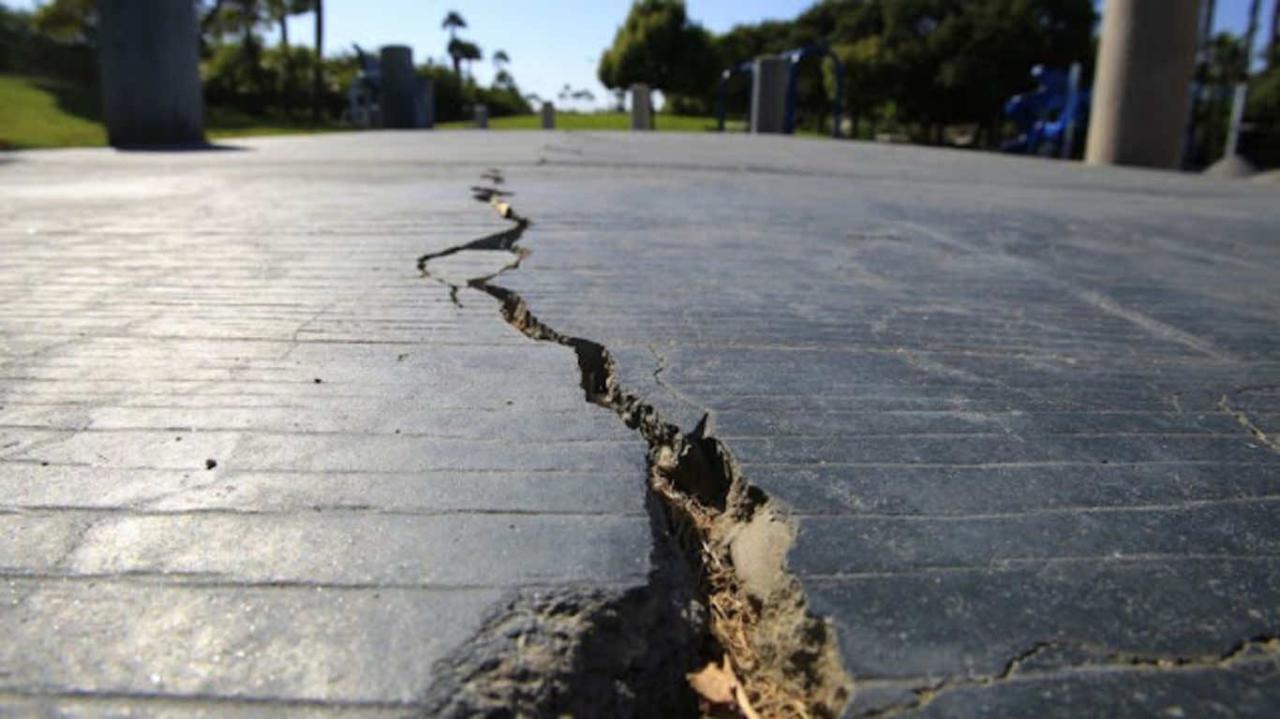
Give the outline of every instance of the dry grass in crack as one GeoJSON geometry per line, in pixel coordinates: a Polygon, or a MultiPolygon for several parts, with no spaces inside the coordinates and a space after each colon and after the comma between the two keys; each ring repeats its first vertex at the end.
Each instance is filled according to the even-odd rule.
{"type": "Polygon", "coordinates": [[[694,560],[700,574],[711,634],[742,681],[751,707],[764,717],[837,717],[852,693],[834,642],[834,635],[823,621],[808,614],[801,587],[781,563],[763,568],[777,584],[766,596],[754,596],[732,556],[732,542],[753,520],[778,521],[768,503],[743,511],[742,503],[722,510],[704,505],[674,485],[660,469],[651,472],[651,487],[676,517],[675,525],[684,529],[677,542],[697,555],[694,560]]]}

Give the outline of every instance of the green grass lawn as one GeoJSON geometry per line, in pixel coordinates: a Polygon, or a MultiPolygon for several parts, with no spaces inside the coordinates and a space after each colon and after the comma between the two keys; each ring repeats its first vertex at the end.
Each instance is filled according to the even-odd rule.
{"type": "MultiPolygon", "coordinates": [[[[556,115],[556,128],[560,130],[581,131],[621,131],[630,129],[630,117],[628,113],[616,112],[587,114],[562,112],[556,115]]],[[[655,116],[655,126],[658,131],[697,132],[710,132],[716,130],[716,119],[712,117],[694,117],[659,114],[655,116]]],[[[490,120],[490,130],[533,130],[541,128],[540,115],[522,115],[517,116],[494,118],[490,120]]],[[[475,126],[472,121],[457,121],[437,124],[440,129],[467,129],[475,126]]],[[[727,127],[731,130],[742,130],[745,123],[730,121],[727,127]]]]}
{"type": "MultiPolygon", "coordinates": [[[[100,101],[95,91],[50,80],[17,75],[0,75],[0,149],[16,149],[97,146],[106,145],[106,135],[100,119],[100,101]]],[[[272,118],[261,118],[222,108],[209,108],[206,117],[207,135],[212,140],[251,136],[306,133],[344,129],[336,124],[317,128],[304,123],[272,118]]],[[[564,113],[557,114],[557,128],[563,130],[625,131],[631,127],[628,113],[564,113]]],[[[716,130],[716,118],[679,116],[659,114],[655,117],[658,131],[708,132],[716,130]]],[[[539,115],[494,118],[489,125],[494,130],[532,130],[541,128],[539,115]]],[[[471,121],[440,123],[440,129],[462,129],[474,127],[471,121]]],[[[729,121],[729,131],[740,131],[745,127],[743,121],[729,121]]]]}
{"type": "MultiPolygon", "coordinates": [[[[100,101],[95,91],[51,80],[15,75],[0,75],[0,149],[17,149],[101,146],[106,145],[106,132],[101,122],[100,101]]],[[[344,129],[335,125],[316,128],[304,122],[292,122],[280,119],[255,117],[229,109],[209,108],[206,114],[207,134],[210,140],[249,136],[305,133],[344,129]]]]}
{"type": "Polygon", "coordinates": [[[98,98],[92,93],[65,84],[22,76],[0,75],[0,148],[38,148],[80,146],[100,146],[106,143],[105,129],[97,119],[98,98]]]}

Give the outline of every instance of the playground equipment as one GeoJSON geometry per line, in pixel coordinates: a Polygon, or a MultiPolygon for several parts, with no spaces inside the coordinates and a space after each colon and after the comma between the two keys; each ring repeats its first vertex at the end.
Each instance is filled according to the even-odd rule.
{"type": "MultiPolygon", "coordinates": [[[[838,139],[841,135],[841,109],[843,105],[844,66],[838,57],[826,47],[821,45],[812,45],[782,53],[777,56],[789,60],[788,79],[786,85],[785,116],[783,132],[787,134],[794,134],[796,126],[797,79],[801,61],[809,57],[829,57],[835,65],[836,91],[832,107],[832,136],[838,139]]],[[[728,82],[736,75],[751,75],[754,70],[754,62],[745,62],[729,67],[722,72],[717,91],[717,114],[718,130],[723,133],[725,126],[728,82]]]]}
{"type": "Polygon", "coordinates": [[[359,72],[348,88],[348,108],[349,118],[353,125],[365,128],[381,126],[380,98],[381,90],[381,77],[379,59],[368,54],[357,44],[353,44],[360,66],[359,72]]]}
{"type": "Polygon", "coordinates": [[[1081,89],[1081,66],[1077,63],[1067,72],[1049,69],[1040,64],[1032,68],[1031,75],[1038,83],[1038,87],[1030,92],[1013,96],[1005,103],[1005,114],[1018,128],[1019,136],[1003,145],[1002,150],[1011,153],[1070,158],[1074,151],[1076,135],[1086,126],[1091,95],[1089,91],[1081,89]]]}
{"type": "Polygon", "coordinates": [[[412,50],[406,46],[389,45],[382,47],[378,55],[367,54],[359,45],[353,44],[359,63],[359,72],[347,89],[348,100],[347,119],[358,128],[431,128],[434,124],[434,107],[433,86],[430,80],[417,74],[412,58],[412,50]]]}

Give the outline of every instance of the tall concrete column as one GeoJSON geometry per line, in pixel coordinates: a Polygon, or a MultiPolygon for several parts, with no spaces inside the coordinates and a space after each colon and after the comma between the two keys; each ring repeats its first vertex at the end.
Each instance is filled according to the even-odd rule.
{"type": "Polygon", "coordinates": [[[413,64],[412,50],[409,46],[390,45],[380,48],[380,70],[381,84],[380,107],[384,128],[407,129],[416,127],[419,114],[417,106],[417,82],[413,64]]]}
{"type": "Polygon", "coordinates": [[[650,88],[644,84],[635,84],[630,87],[631,101],[631,130],[636,131],[648,131],[653,129],[652,104],[650,88]]]}
{"type": "Polygon", "coordinates": [[[750,129],[752,133],[785,133],[786,100],[789,78],[790,60],[779,57],[761,57],[754,62],[752,84],[750,129]]]}
{"type": "Polygon", "coordinates": [[[183,145],[204,143],[203,103],[198,64],[198,32],[193,3],[168,0],[99,0],[100,34],[99,38],[104,117],[110,144],[117,147],[183,145]]]}
{"type": "Polygon", "coordinates": [[[431,79],[418,76],[415,80],[417,93],[415,98],[419,122],[418,127],[429,129],[434,127],[435,112],[434,85],[431,79]]]}
{"type": "Polygon", "coordinates": [[[1143,166],[1173,169],[1181,165],[1185,126],[1190,106],[1190,89],[1197,51],[1198,0],[1106,0],[1097,65],[1086,154],[1087,163],[1143,166]]]}

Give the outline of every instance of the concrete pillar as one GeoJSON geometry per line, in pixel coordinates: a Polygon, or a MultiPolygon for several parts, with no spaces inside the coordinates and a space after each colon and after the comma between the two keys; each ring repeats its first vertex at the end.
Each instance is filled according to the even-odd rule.
{"type": "Polygon", "coordinates": [[[761,57],[756,60],[753,68],[750,127],[752,133],[785,133],[786,98],[789,80],[790,60],[779,57],[761,57]]]}
{"type": "Polygon", "coordinates": [[[636,131],[648,131],[653,129],[653,123],[651,93],[649,87],[644,84],[635,84],[630,87],[631,101],[631,130],[636,131]]]}
{"type": "Polygon", "coordinates": [[[110,144],[118,147],[204,144],[203,103],[198,64],[198,32],[193,3],[168,0],[100,0],[98,4],[100,16],[99,38],[104,117],[110,144]]]}
{"type": "Polygon", "coordinates": [[[434,127],[434,85],[430,78],[418,76],[416,80],[417,86],[416,105],[418,114],[418,127],[429,129],[434,127]]]}
{"type": "Polygon", "coordinates": [[[541,116],[541,125],[544,130],[551,130],[555,128],[555,123],[556,115],[554,105],[550,102],[543,102],[540,112],[541,116]]]}
{"type": "Polygon", "coordinates": [[[1190,90],[1197,50],[1198,0],[1106,0],[1095,79],[1086,160],[1090,164],[1119,164],[1173,169],[1180,167],[1190,100],[1190,90]]]}
{"type": "Polygon", "coordinates": [[[381,86],[380,105],[383,127],[397,129],[409,129],[417,127],[419,115],[416,99],[418,89],[411,48],[407,46],[389,45],[380,48],[380,70],[381,86]]]}
{"type": "Polygon", "coordinates": [[[489,125],[489,110],[486,104],[477,104],[474,108],[474,119],[476,128],[483,129],[487,129],[489,125]]]}

